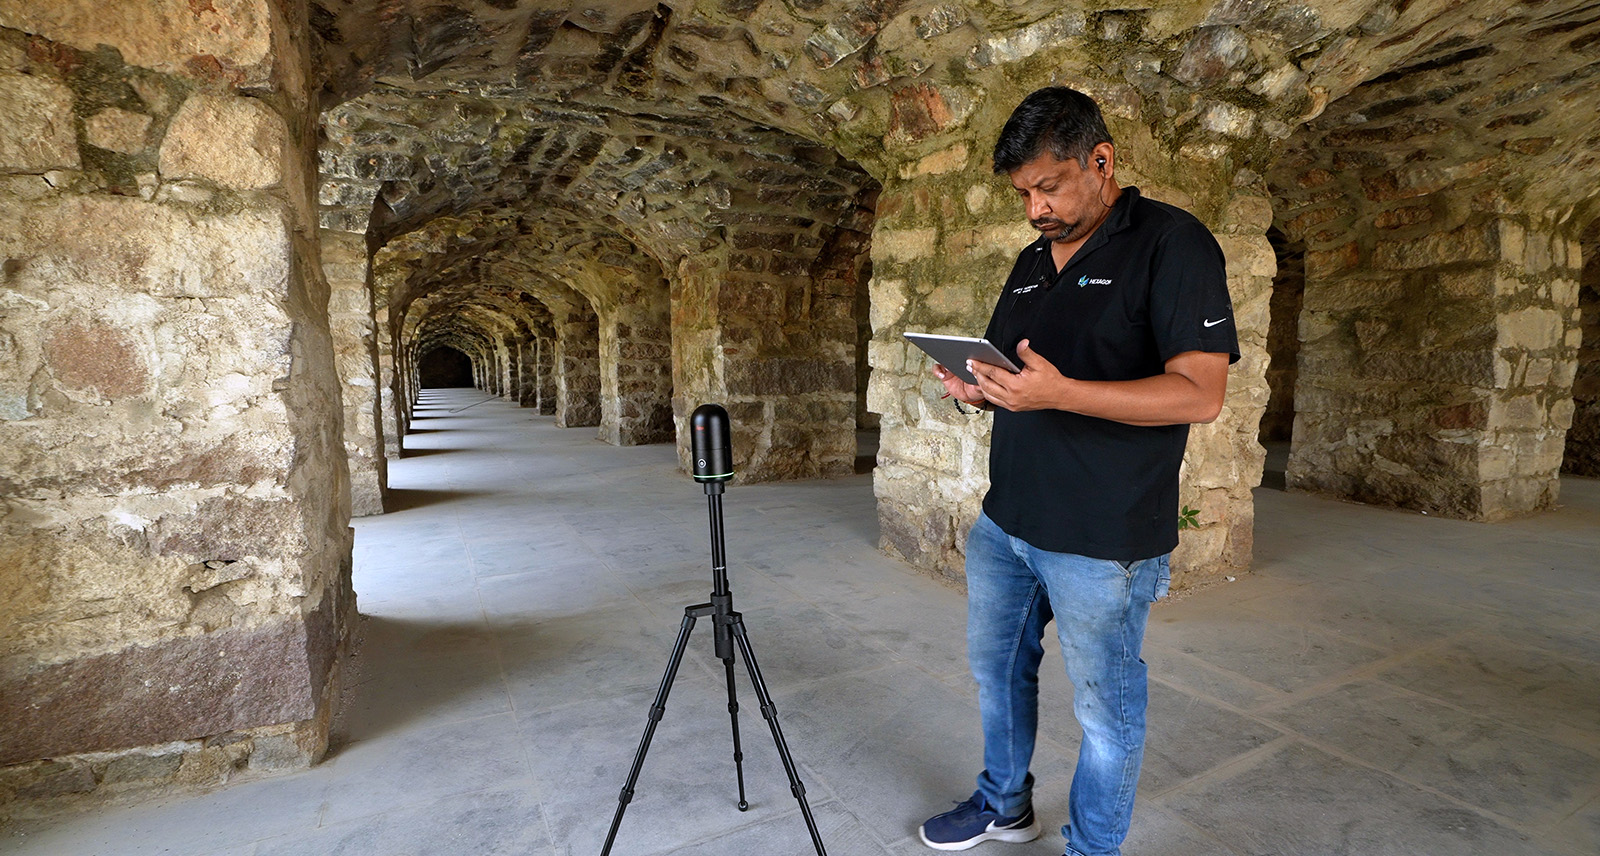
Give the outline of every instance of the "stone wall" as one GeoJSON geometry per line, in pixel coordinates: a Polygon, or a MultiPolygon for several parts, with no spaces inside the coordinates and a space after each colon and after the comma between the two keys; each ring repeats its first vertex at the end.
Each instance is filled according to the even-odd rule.
{"type": "Polygon", "coordinates": [[[1568,432],[1562,472],[1600,478],[1600,219],[1589,228],[1581,245],[1583,264],[1580,282],[1581,341],[1573,388],[1575,408],[1571,426],[1568,432]]]}
{"type": "Polygon", "coordinates": [[[601,439],[614,445],[632,445],[672,441],[674,437],[671,403],[671,346],[665,284],[660,288],[633,294],[651,299],[649,303],[635,302],[620,308],[599,324],[601,430],[601,439]]]}
{"type": "Polygon", "coordinates": [[[89,15],[71,4],[6,3],[0,11],[0,259],[0,591],[0,803],[13,813],[157,787],[210,787],[253,773],[305,766],[324,752],[337,691],[337,661],[351,614],[349,500],[337,371],[318,247],[308,33],[303,4],[234,3],[225,27],[179,3],[107,6],[89,15]]]}
{"type": "Polygon", "coordinates": [[[1288,477],[1291,488],[1333,493],[1366,502],[1398,505],[1450,516],[1491,519],[1547,508],[1556,497],[1556,480],[1568,420],[1576,344],[1566,334],[1576,326],[1576,249],[1549,228],[1530,227],[1525,217],[1476,212],[1458,219],[1435,220],[1370,245],[1370,262],[1358,264],[1361,243],[1308,252],[1295,441],[1288,477]]]}
{"type": "Polygon", "coordinates": [[[719,402],[727,406],[734,429],[735,469],[745,481],[843,475],[854,472],[855,440],[857,322],[854,317],[856,278],[867,240],[858,230],[803,228],[791,218],[762,214],[720,216],[732,246],[722,258],[710,254],[680,268],[681,284],[675,284],[675,397],[679,418],[680,458],[687,454],[685,421],[698,403],[719,402]]]}

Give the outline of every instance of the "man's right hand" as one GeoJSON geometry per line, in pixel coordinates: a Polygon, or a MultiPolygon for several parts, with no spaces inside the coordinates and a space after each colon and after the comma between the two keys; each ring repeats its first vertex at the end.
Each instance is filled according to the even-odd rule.
{"type": "Polygon", "coordinates": [[[935,365],[933,373],[942,383],[950,395],[971,406],[982,407],[988,400],[977,385],[968,384],[942,365],[935,365]]]}

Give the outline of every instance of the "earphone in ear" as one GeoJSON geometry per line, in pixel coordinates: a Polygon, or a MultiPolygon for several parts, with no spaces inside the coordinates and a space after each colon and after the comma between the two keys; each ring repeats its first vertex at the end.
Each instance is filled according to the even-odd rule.
{"type": "Polygon", "coordinates": [[[1107,163],[1106,158],[1102,157],[1097,157],[1096,160],[1100,171],[1104,172],[1107,163]]]}

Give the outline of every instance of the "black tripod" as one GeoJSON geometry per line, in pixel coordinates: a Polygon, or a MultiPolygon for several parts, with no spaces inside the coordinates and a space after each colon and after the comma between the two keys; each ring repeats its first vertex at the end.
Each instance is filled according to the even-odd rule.
{"type": "MultiPolygon", "coordinates": [[[[777,719],[776,710],[751,649],[741,613],[734,611],[726,570],[724,532],[721,500],[731,468],[713,467],[709,476],[702,473],[708,466],[696,434],[696,479],[704,482],[709,508],[714,588],[709,602],[686,607],[678,637],[649,713],[648,721],[620,798],[601,856],[608,856],[625,811],[631,799],[656,727],[664,716],[666,702],[697,619],[708,616],[714,621],[715,653],[725,666],[733,739],[733,752],[739,791],[739,811],[748,810],[745,792],[733,664],[735,642],[745,663],[769,728],[818,855],[827,855],[791,755],[777,719]]],[[[706,405],[695,412],[696,430],[702,429],[700,415],[712,407],[712,434],[719,426],[714,418],[720,413],[723,447],[712,451],[713,464],[726,447],[726,412],[716,405],[706,405]]]]}

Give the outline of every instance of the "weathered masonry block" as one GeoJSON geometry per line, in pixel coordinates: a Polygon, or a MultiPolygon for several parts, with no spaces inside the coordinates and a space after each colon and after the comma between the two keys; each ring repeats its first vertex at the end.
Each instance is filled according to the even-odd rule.
{"type": "Polygon", "coordinates": [[[84,12],[67,4],[3,4],[0,17],[0,260],[0,631],[0,801],[16,811],[161,787],[212,787],[240,776],[308,765],[325,751],[338,690],[339,659],[355,604],[350,579],[349,492],[340,395],[314,204],[315,156],[303,19],[254,4],[235,4],[233,26],[211,29],[190,18],[84,12]]]}
{"type": "Polygon", "coordinates": [[[1458,222],[1433,222],[1433,229],[1378,239],[1367,256],[1359,249],[1308,253],[1295,438],[1288,476],[1290,487],[1465,518],[1491,520],[1541,510],[1555,502],[1567,428],[1572,417],[1572,386],[1577,365],[1579,246],[1554,225],[1507,213],[1479,213],[1458,222]],[[1359,257],[1347,264],[1346,252],[1359,257]]]}

